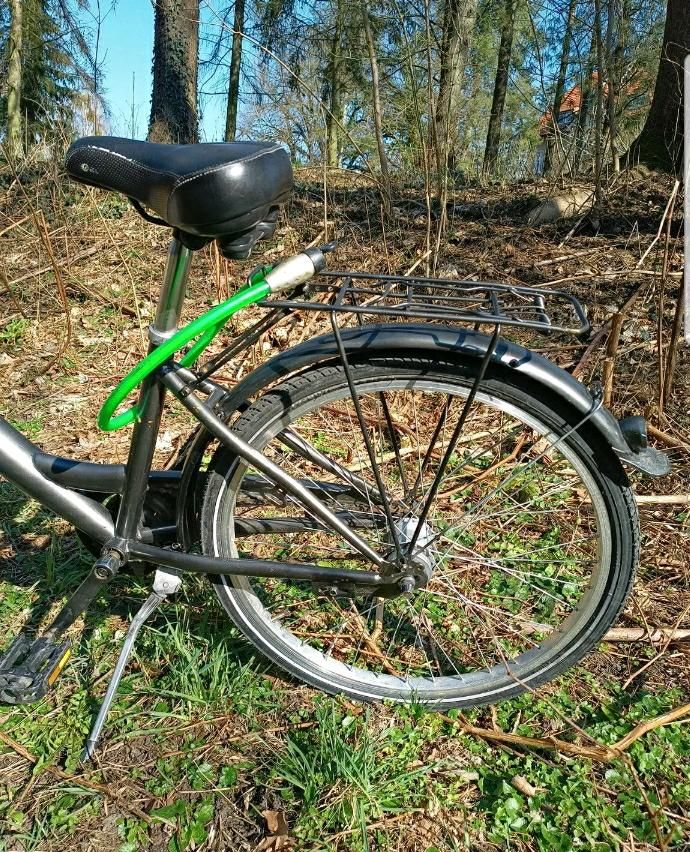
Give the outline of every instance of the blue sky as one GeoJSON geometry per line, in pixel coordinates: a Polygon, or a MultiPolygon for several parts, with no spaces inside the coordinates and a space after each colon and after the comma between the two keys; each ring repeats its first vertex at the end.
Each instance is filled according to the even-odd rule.
{"type": "MultiPolygon", "coordinates": [[[[143,139],[146,135],[150,108],[151,76],[154,24],[153,6],[150,0],[118,0],[112,9],[102,2],[103,18],[100,30],[99,56],[103,59],[103,75],[102,86],[110,111],[110,129],[113,134],[143,139]]],[[[222,138],[225,118],[225,100],[221,95],[203,99],[200,132],[202,140],[214,141],[222,138]]],[[[85,21],[85,26],[93,27],[92,22],[85,21]]],[[[214,91],[223,87],[213,85],[214,91]]]]}

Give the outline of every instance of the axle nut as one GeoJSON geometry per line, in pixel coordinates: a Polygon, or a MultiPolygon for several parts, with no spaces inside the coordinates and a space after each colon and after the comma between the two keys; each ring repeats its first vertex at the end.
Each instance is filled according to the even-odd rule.
{"type": "Polygon", "coordinates": [[[406,595],[410,595],[413,591],[415,589],[416,583],[413,577],[405,577],[400,580],[399,586],[402,593],[406,595]]]}

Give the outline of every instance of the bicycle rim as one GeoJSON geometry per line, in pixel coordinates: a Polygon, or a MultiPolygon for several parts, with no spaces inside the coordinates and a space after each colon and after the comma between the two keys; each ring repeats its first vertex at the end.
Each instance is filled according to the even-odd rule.
{"type": "MultiPolygon", "coordinates": [[[[416,545],[423,552],[428,580],[409,597],[383,599],[272,579],[222,578],[217,593],[242,630],[277,662],[320,688],[366,699],[388,698],[453,706],[493,701],[553,676],[587,649],[615,615],[622,599],[615,585],[619,531],[611,498],[580,439],[538,402],[493,381],[478,394],[416,545]]],[[[470,387],[462,376],[366,367],[357,372],[357,391],[394,519],[395,533],[388,526],[350,394],[336,367],[287,383],[243,417],[236,428],[292,475],[321,489],[330,484],[329,507],[347,517],[376,551],[389,554],[408,539],[439,466],[443,448],[470,387]],[[347,480],[289,449],[281,438],[287,428],[349,473],[347,480]],[[430,450],[429,443],[440,417],[445,422],[430,450]],[[368,488],[352,488],[352,476],[365,482],[368,488]]],[[[306,519],[303,508],[275,492],[262,476],[241,463],[217,466],[207,545],[220,557],[248,553],[256,557],[370,569],[348,544],[317,524],[301,531],[235,536],[236,523],[306,519]],[[267,504],[245,499],[261,480],[272,501],[267,504]]]]}

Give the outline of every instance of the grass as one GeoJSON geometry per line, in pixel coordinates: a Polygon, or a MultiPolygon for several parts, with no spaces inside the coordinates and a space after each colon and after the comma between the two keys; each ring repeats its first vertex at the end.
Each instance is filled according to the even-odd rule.
{"type": "MultiPolygon", "coordinates": [[[[495,746],[462,732],[458,714],[430,714],[420,707],[368,706],[322,695],[276,671],[230,624],[205,581],[194,580],[143,629],[114,706],[95,763],[82,768],[78,758],[130,619],[149,591],[134,577],[118,577],[75,631],[75,654],[50,695],[38,704],[0,709],[0,852],[72,852],[78,850],[244,850],[289,848],[303,852],[494,850],[682,850],[690,846],[690,728],[679,722],[646,734],[621,759],[605,764],[554,752],[495,746]]],[[[17,294],[28,313],[40,300],[42,321],[11,320],[0,327],[0,348],[28,368],[24,385],[10,375],[4,413],[49,451],[115,461],[126,459],[126,434],[97,436],[91,425],[114,376],[130,368],[142,345],[135,319],[121,314],[116,302],[129,303],[132,285],[124,269],[102,261],[112,250],[77,266],[73,274],[112,301],[113,307],[76,302],[72,342],[48,376],[41,373],[42,343],[64,340],[64,320],[50,288],[17,294]],[[84,394],[84,404],[53,412],[57,382],[60,396],[84,394]]],[[[613,743],[636,725],[688,700],[687,661],[681,646],[659,647],[639,643],[598,649],[582,665],[538,693],[464,714],[474,725],[529,736],[553,736],[579,743],[613,743]]],[[[40,624],[85,576],[92,560],[68,528],[0,481],[0,650],[25,623],[40,624]]],[[[643,561],[627,624],[674,625],[687,603],[686,545],[689,513],[653,507],[643,514],[643,561]]],[[[536,260],[552,258],[560,237],[531,236],[518,226],[465,222],[457,262],[462,273],[500,279],[504,270],[491,266],[510,234],[516,277],[533,280],[536,260]]],[[[136,281],[158,281],[164,239],[110,202],[101,208],[125,246],[137,246],[136,281]]],[[[631,353],[620,356],[616,392],[627,408],[616,416],[641,411],[649,400],[648,382],[655,364],[632,339],[631,353]],[[644,388],[635,400],[635,372],[644,377],[644,388]]],[[[203,266],[194,276],[190,316],[210,298],[203,266]]],[[[687,489],[685,457],[676,451],[677,479],[658,485],[659,494],[687,489]]],[[[411,261],[389,234],[389,264],[407,269],[411,261]]],[[[581,294],[592,306],[595,324],[606,316],[586,279],[581,294]]],[[[687,427],[681,368],[679,402],[668,416],[687,427]]],[[[175,408],[163,428],[186,430],[186,414],[175,408]]],[[[350,258],[341,256],[338,265],[362,265],[362,248],[353,241],[350,258]]],[[[148,314],[155,289],[137,283],[140,304],[148,314]]],[[[601,280],[606,302],[623,303],[629,294],[608,291],[615,283],[601,280]]],[[[38,250],[35,241],[9,277],[18,277],[38,250]]],[[[575,253],[599,244],[577,236],[569,241],[575,253]]],[[[496,577],[496,594],[511,595],[504,578],[496,577]]],[[[579,273],[578,259],[564,263],[564,275],[579,273]]],[[[313,234],[321,228],[321,209],[314,209],[313,234]]],[[[296,249],[303,234],[296,231],[285,251],[296,249]]],[[[618,261],[600,236],[608,264],[618,261]]],[[[371,269],[384,268],[380,259],[364,257],[371,269]]],[[[453,499],[472,502],[473,494],[458,493],[453,499]]],[[[232,269],[238,283],[246,269],[232,269]]]]}
{"type": "Polygon", "coordinates": [[[8,348],[12,348],[20,344],[31,325],[30,319],[22,318],[17,318],[6,323],[0,330],[0,344],[8,348]]]}
{"type": "MultiPolygon", "coordinates": [[[[86,771],[87,782],[104,783],[117,799],[83,787],[79,754],[126,626],[126,616],[147,593],[134,579],[123,576],[87,617],[74,659],[55,692],[35,706],[0,708],[0,732],[36,757],[33,767],[4,744],[0,756],[0,850],[79,849],[88,835],[120,852],[158,848],[172,850],[254,848],[265,834],[272,814],[281,814],[296,850],[475,849],[601,850],[656,847],[659,830],[670,848],[686,839],[684,816],[690,796],[690,739],[680,723],[655,731],[633,745],[627,758],[605,765],[544,753],[499,749],[460,733],[454,712],[442,717],[418,707],[364,706],[315,693],[282,677],[229,624],[203,581],[189,581],[182,596],[144,629],[113,710],[96,764],[86,771]],[[61,767],[68,777],[56,780],[47,767],[61,767]],[[127,810],[133,801],[146,819],[127,810]]],[[[618,678],[580,671],[564,677],[542,697],[524,696],[489,710],[467,713],[473,723],[531,736],[547,731],[570,738],[577,736],[565,717],[601,743],[613,743],[639,722],[668,710],[682,699],[681,689],[622,691],[618,678]]],[[[19,549],[12,559],[13,577],[0,582],[0,621],[10,633],[33,605],[41,607],[73,588],[89,566],[89,557],[71,537],[60,537],[56,530],[43,550],[19,549]]],[[[45,535],[51,520],[6,485],[0,491],[3,528],[18,530],[24,542],[45,535]]]]}
{"type": "MultiPolygon", "coordinates": [[[[567,674],[542,692],[464,715],[427,713],[422,707],[364,706],[316,693],[276,671],[231,625],[204,579],[189,578],[177,600],[167,604],[143,630],[117,696],[95,764],[85,770],[79,763],[83,744],[112,670],[129,618],[148,593],[145,583],[123,574],[90,609],[75,635],[75,657],[51,694],[36,705],[0,708],[0,851],[80,849],[86,841],[123,852],[163,847],[172,852],[201,849],[268,849],[272,831],[286,830],[293,849],[316,851],[499,849],[539,850],[669,848],[685,843],[690,789],[690,739],[680,723],[650,733],[619,760],[603,765],[558,754],[496,747],[462,733],[461,720],[526,736],[555,736],[581,742],[615,743],[639,721],[657,716],[684,701],[681,688],[625,689],[610,652],[593,654],[584,667],[567,674]]],[[[0,520],[8,570],[0,581],[0,619],[7,642],[27,619],[34,627],[44,622],[87,572],[92,558],[64,525],[7,484],[0,484],[0,520]]],[[[497,572],[489,591],[519,603],[512,578],[497,572]]],[[[522,552],[520,539],[502,535],[494,544],[506,560],[522,552]]],[[[556,527],[543,540],[560,540],[556,527]]],[[[35,419],[35,436],[39,438],[43,421],[35,419]]]]}

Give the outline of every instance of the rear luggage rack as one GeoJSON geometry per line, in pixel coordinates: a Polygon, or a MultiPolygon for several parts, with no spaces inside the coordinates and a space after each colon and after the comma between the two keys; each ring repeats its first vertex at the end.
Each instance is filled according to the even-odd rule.
{"type": "Polygon", "coordinates": [[[589,335],[591,326],[580,303],[574,296],[561,291],[530,287],[471,281],[399,276],[343,271],[323,272],[305,287],[305,294],[311,301],[300,299],[267,299],[257,303],[263,307],[417,319],[437,320],[446,323],[464,323],[515,326],[546,332],[560,332],[583,338],[589,335]]]}

